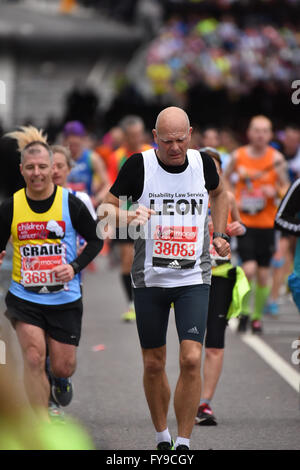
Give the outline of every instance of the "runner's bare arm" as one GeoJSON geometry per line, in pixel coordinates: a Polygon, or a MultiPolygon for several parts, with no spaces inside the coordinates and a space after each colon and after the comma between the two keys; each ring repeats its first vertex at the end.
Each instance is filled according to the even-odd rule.
{"type": "Polygon", "coordinates": [[[231,217],[231,219],[233,222],[237,221],[241,223],[241,219],[236,200],[232,192],[228,191],[227,190],[227,194],[229,201],[229,209],[231,217]]]}
{"type": "Polygon", "coordinates": [[[144,225],[151,216],[156,212],[141,205],[135,210],[125,210],[120,207],[125,204],[123,200],[116,197],[109,192],[106,196],[103,203],[99,207],[97,213],[100,220],[107,218],[107,223],[113,227],[118,226],[118,227],[125,226],[131,223],[139,224],[144,225]]]}
{"type": "MultiPolygon", "coordinates": [[[[229,207],[229,201],[228,197],[227,192],[224,187],[224,184],[220,176],[219,185],[215,190],[211,190],[209,194],[210,196],[211,215],[214,229],[214,232],[218,232],[225,233],[227,224],[229,207]]],[[[221,256],[227,256],[230,252],[230,244],[223,238],[219,237],[214,239],[213,243],[217,252],[221,256]]]]}
{"type": "Polygon", "coordinates": [[[281,197],[283,197],[287,191],[289,187],[289,181],[287,169],[287,163],[283,155],[283,154],[276,150],[274,164],[275,162],[275,169],[278,176],[278,182],[277,186],[278,192],[281,197]]]}
{"type": "MultiPolygon", "coordinates": [[[[264,172],[269,171],[274,169],[277,175],[277,180],[275,184],[262,184],[261,188],[266,198],[275,198],[278,194],[282,198],[286,192],[289,186],[289,183],[287,171],[287,165],[286,161],[284,157],[280,152],[276,151],[274,157],[273,166],[270,167],[264,172]]],[[[258,175],[265,173],[263,172],[259,172],[258,175]]]]}
{"type": "MultiPolygon", "coordinates": [[[[0,253],[6,253],[5,250],[8,243],[11,237],[11,225],[13,217],[13,199],[12,197],[2,202],[0,206],[0,253]]],[[[0,266],[3,260],[3,255],[0,266]]]]}
{"type": "Polygon", "coordinates": [[[92,155],[92,164],[94,173],[97,175],[99,181],[97,191],[97,193],[95,197],[95,201],[96,205],[99,205],[104,199],[109,190],[110,186],[109,180],[105,164],[101,157],[98,154],[94,153],[92,155]]]}
{"type": "Polygon", "coordinates": [[[219,184],[217,188],[209,192],[211,208],[211,212],[212,220],[215,232],[225,232],[226,227],[228,218],[229,206],[229,201],[228,197],[227,192],[224,187],[223,178],[220,175],[219,184]]]}
{"type": "Polygon", "coordinates": [[[227,193],[229,201],[229,208],[232,221],[231,223],[227,225],[226,232],[229,236],[240,236],[245,234],[246,230],[245,226],[243,225],[241,220],[240,215],[236,201],[234,195],[229,191],[227,191],[227,193]]]}
{"type": "Polygon", "coordinates": [[[224,182],[226,182],[227,187],[231,190],[233,190],[233,184],[232,186],[231,176],[235,170],[236,165],[237,155],[236,151],[234,151],[231,155],[231,159],[224,173],[224,182]]]}
{"type": "Polygon", "coordinates": [[[0,268],[3,262],[3,260],[6,254],[6,252],[4,249],[0,254],[0,268]]]}

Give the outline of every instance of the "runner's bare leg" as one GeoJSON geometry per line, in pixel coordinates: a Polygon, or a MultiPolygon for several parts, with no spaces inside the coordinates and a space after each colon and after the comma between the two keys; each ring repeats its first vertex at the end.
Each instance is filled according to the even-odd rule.
{"type": "Polygon", "coordinates": [[[189,439],[193,429],[200,399],[201,391],[201,378],[200,374],[202,345],[196,341],[184,340],[180,346],[180,375],[178,380],[174,398],[174,406],[177,420],[178,430],[178,436],[189,439]]]}
{"type": "Polygon", "coordinates": [[[50,385],[45,370],[46,345],[45,334],[44,330],[36,326],[24,323],[19,320],[16,324],[16,331],[23,355],[24,363],[24,381],[25,387],[29,401],[32,407],[36,409],[38,408],[45,411],[45,416],[47,416],[48,402],[50,391],[50,385]]]}
{"type": "Polygon", "coordinates": [[[171,393],[165,370],[166,356],[166,346],[153,349],[143,349],[144,369],[144,388],[146,397],[154,426],[157,432],[163,432],[167,427],[167,416],[171,393]]]}

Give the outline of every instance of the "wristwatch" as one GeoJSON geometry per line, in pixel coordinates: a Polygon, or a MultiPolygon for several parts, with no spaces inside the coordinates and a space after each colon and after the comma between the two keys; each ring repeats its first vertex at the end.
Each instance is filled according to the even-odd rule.
{"type": "Polygon", "coordinates": [[[75,261],[73,261],[69,263],[72,267],[74,271],[74,273],[75,275],[79,273],[81,269],[80,268],[79,264],[75,261]]]}
{"type": "Polygon", "coordinates": [[[218,232],[213,232],[213,239],[217,238],[219,237],[224,239],[228,242],[230,242],[230,238],[226,233],[218,232]]]}

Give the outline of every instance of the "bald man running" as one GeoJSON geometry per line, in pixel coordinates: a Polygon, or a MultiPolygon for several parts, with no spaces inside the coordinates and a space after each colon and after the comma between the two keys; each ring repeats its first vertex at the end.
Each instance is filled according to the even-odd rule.
{"type": "Polygon", "coordinates": [[[101,209],[112,221],[116,216],[119,226],[125,223],[129,224],[129,230],[139,225],[141,230],[135,242],[135,255],[131,274],[133,286],[137,325],[144,363],[144,390],[156,432],[157,450],[169,450],[174,447],[167,425],[167,417],[170,398],[170,389],[165,369],[166,357],[166,336],[171,302],[174,303],[176,325],[180,343],[180,373],[175,393],[174,404],[178,428],[178,437],[175,443],[175,450],[188,450],[199,400],[201,384],[200,373],[202,345],[206,327],[207,312],[211,273],[207,211],[209,196],[213,222],[215,228],[214,245],[221,256],[229,255],[230,248],[225,231],[228,213],[228,200],[214,163],[209,155],[189,148],[192,129],[187,114],[179,108],[171,107],[163,110],[158,116],[153,134],[158,150],[151,149],[131,156],[123,166],[101,209]],[[140,205],[136,210],[125,211],[120,208],[120,196],[130,197],[140,205]]]}
{"type": "Polygon", "coordinates": [[[247,135],[250,144],[239,148],[233,153],[232,160],[225,173],[228,179],[232,182],[231,174],[236,173],[234,190],[242,222],[247,228],[246,235],[238,239],[238,252],[242,262],[242,266],[247,277],[250,282],[256,280],[256,286],[252,285],[252,290],[255,294],[254,308],[251,314],[249,305],[250,295],[246,296],[243,306],[243,315],[240,320],[239,331],[245,332],[249,315],[251,319],[252,333],[262,333],[262,324],[261,320],[264,308],[269,292],[270,263],[275,249],[274,224],[277,209],[276,200],[278,196],[287,186],[287,178],[286,165],[283,155],[269,145],[272,135],[272,123],[267,117],[260,115],[252,118],[249,125],[247,135]]]}

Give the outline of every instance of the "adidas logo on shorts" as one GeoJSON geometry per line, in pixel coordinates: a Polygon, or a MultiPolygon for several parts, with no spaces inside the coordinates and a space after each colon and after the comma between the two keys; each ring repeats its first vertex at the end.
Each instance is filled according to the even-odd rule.
{"type": "Polygon", "coordinates": [[[196,326],[194,327],[189,330],[188,329],[188,333],[195,334],[199,335],[200,334],[196,326]]]}
{"type": "Polygon", "coordinates": [[[177,260],[173,260],[175,261],[170,262],[168,266],[168,268],[179,269],[181,269],[181,266],[177,260]]]}

